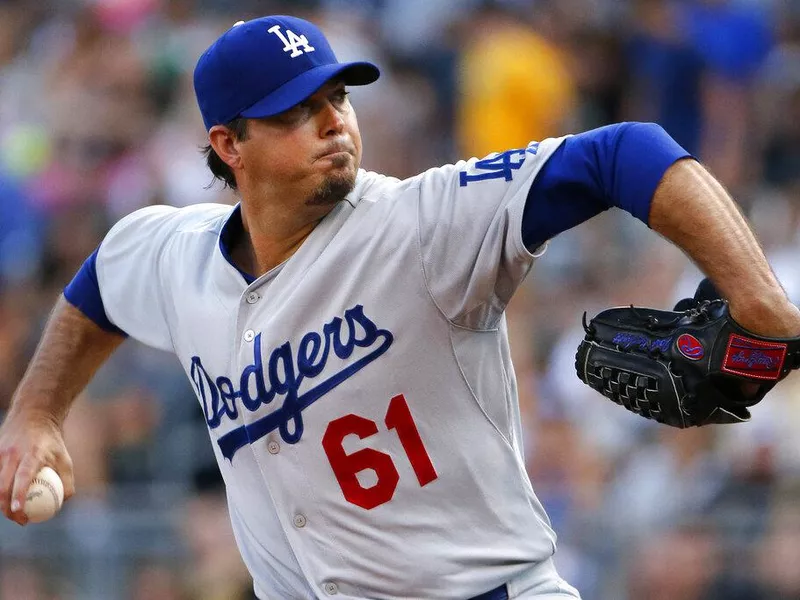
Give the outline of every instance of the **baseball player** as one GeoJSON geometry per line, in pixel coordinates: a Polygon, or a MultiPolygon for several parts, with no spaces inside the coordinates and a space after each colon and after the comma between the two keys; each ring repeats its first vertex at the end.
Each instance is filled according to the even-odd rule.
{"type": "Polygon", "coordinates": [[[227,491],[232,527],[259,599],[432,599],[579,598],[553,567],[556,537],[524,469],[520,415],[503,310],[551,237],[612,206],[621,207],[687,251],[730,300],[734,316],[764,336],[800,333],[800,315],[783,293],[749,228],[722,187],[660,128],[650,124],[621,124],[435,168],[404,181],[359,169],[362,149],[355,113],[345,88],[378,80],[379,70],[368,62],[339,63],[322,33],[310,22],[282,15],[236,23],[200,56],[194,76],[197,99],[209,137],[208,160],[213,173],[239,192],[238,205],[151,206],[119,221],[63,292],[0,432],[0,503],[5,516],[25,525],[21,504],[27,486],[41,465],[51,465],[63,478],[68,496],[74,493],[72,467],[60,433],[71,402],[126,335],[177,355],[198,398],[227,491]]]}

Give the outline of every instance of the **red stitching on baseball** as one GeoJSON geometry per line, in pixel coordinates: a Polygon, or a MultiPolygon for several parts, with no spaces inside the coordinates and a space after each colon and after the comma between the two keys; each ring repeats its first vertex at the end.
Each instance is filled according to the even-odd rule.
{"type": "Polygon", "coordinates": [[[33,479],[33,483],[39,483],[45,486],[51,493],[56,504],[56,509],[60,508],[60,503],[58,495],[55,488],[51,482],[50,482],[37,477],[33,479]]]}

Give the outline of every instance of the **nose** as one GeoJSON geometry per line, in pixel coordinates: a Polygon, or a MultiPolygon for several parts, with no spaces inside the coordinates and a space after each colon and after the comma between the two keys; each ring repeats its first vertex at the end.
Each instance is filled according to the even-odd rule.
{"type": "Polygon", "coordinates": [[[325,105],[320,112],[321,126],[321,137],[324,138],[341,134],[345,126],[345,120],[341,113],[330,101],[326,101],[325,105]]]}

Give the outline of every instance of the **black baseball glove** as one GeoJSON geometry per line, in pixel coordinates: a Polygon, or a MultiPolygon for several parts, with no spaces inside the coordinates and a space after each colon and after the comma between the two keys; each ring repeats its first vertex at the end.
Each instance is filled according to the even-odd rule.
{"type": "Polygon", "coordinates": [[[761,401],[768,392],[793,369],[800,368],[800,338],[768,338],[751,333],[737,324],[730,316],[727,302],[719,298],[709,280],[703,280],[694,298],[681,300],[672,311],[630,307],[613,308],[603,311],[587,323],[584,313],[585,338],[579,345],[576,357],[576,370],[580,379],[616,403],[641,416],[678,428],[749,421],[749,407],[761,401]]]}

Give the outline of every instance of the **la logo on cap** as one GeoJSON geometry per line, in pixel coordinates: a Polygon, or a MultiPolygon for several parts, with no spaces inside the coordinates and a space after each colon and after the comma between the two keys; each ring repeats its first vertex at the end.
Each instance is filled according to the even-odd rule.
{"type": "Polygon", "coordinates": [[[281,30],[280,25],[275,25],[267,30],[269,32],[275,34],[284,42],[284,52],[291,52],[290,57],[294,58],[308,52],[312,52],[316,49],[310,45],[305,35],[299,36],[287,28],[285,36],[281,30]],[[302,46],[303,50],[300,49],[302,46]]]}

